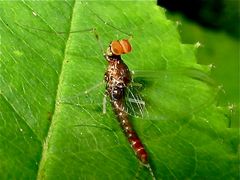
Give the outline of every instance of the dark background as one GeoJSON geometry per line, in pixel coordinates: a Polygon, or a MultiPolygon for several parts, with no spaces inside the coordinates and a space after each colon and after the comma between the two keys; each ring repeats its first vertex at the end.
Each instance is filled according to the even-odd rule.
{"type": "Polygon", "coordinates": [[[231,122],[230,127],[239,127],[239,108],[240,90],[239,85],[240,81],[239,79],[240,75],[239,71],[240,53],[239,43],[240,27],[240,0],[158,0],[158,5],[167,9],[166,14],[169,19],[177,22],[181,22],[179,28],[179,33],[180,33],[182,42],[186,44],[193,44],[198,42],[202,43],[196,54],[198,61],[198,63],[208,65],[212,64],[214,68],[212,70],[211,77],[215,80],[218,85],[223,87],[218,96],[217,103],[221,106],[229,109],[231,122]]]}
{"type": "Polygon", "coordinates": [[[158,0],[158,5],[159,5],[168,9],[169,11],[174,12],[180,12],[186,17],[194,21],[195,21],[201,25],[215,30],[222,30],[226,31],[230,35],[236,38],[239,38],[239,31],[240,27],[239,22],[239,0],[158,0]]]}

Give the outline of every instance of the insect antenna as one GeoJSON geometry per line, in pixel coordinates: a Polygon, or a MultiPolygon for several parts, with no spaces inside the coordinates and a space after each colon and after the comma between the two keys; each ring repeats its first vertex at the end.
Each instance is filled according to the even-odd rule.
{"type": "MultiPolygon", "coordinates": [[[[130,37],[128,39],[134,38],[133,37],[133,35],[122,30],[121,29],[114,26],[106,21],[102,18],[96,13],[91,9],[90,8],[86,6],[87,9],[93,14],[101,21],[106,25],[124,34],[130,37]]],[[[83,3],[82,1],[81,3],[83,3]]],[[[87,4],[86,2],[85,4],[87,4]]]]}

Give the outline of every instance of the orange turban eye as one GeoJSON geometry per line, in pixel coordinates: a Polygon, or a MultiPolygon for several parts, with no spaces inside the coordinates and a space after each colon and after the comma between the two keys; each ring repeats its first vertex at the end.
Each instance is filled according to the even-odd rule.
{"type": "Polygon", "coordinates": [[[119,41],[123,49],[123,53],[124,51],[123,55],[124,54],[131,52],[131,45],[128,40],[124,39],[119,41]]]}
{"type": "Polygon", "coordinates": [[[111,50],[114,55],[119,55],[129,53],[131,50],[131,46],[128,40],[123,39],[123,40],[112,41],[110,45],[111,50]]]}

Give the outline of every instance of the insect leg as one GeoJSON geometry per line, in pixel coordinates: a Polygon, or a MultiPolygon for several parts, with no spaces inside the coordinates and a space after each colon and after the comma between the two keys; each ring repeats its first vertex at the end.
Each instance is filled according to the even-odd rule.
{"type": "Polygon", "coordinates": [[[106,101],[107,95],[107,91],[104,95],[103,100],[103,114],[106,114],[106,107],[107,99],[106,101]]]}
{"type": "Polygon", "coordinates": [[[87,94],[92,91],[96,89],[100,86],[104,84],[104,81],[101,81],[101,82],[88,89],[83,92],[86,94],[87,94]]]}
{"type": "Polygon", "coordinates": [[[15,24],[23,29],[27,30],[31,29],[33,30],[45,32],[49,33],[60,34],[69,34],[73,33],[88,32],[94,32],[95,30],[95,28],[91,28],[80,30],[66,32],[60,31],[50,30],[46,30],[33,27],[28,26],[26,25],[20,24],[16,22],[15,23],[15,24]]]}

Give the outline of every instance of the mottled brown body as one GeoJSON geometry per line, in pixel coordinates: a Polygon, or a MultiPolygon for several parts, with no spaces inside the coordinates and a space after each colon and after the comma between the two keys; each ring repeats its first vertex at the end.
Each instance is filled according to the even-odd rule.
{"type": "Polygon", "coordinates": [[[107,60],[109,64],[107,70],[105,74],[106,88],[106,93],[110,98],[111,103],[116,115],[117,115],[120,124],[128,140],[131,145],[132,148],[139,159],[143,164],[148,164],[148,160],[147,153],[145,150],[143,145],[137,134],[134,130],[129,120],[128,114],[127,114],[125,106],[125,92],[127,87],[131,81],[131,74],[127,66],[122,60],[120,55],[114,55],[110,56],[104,55],[107,60]]]}

